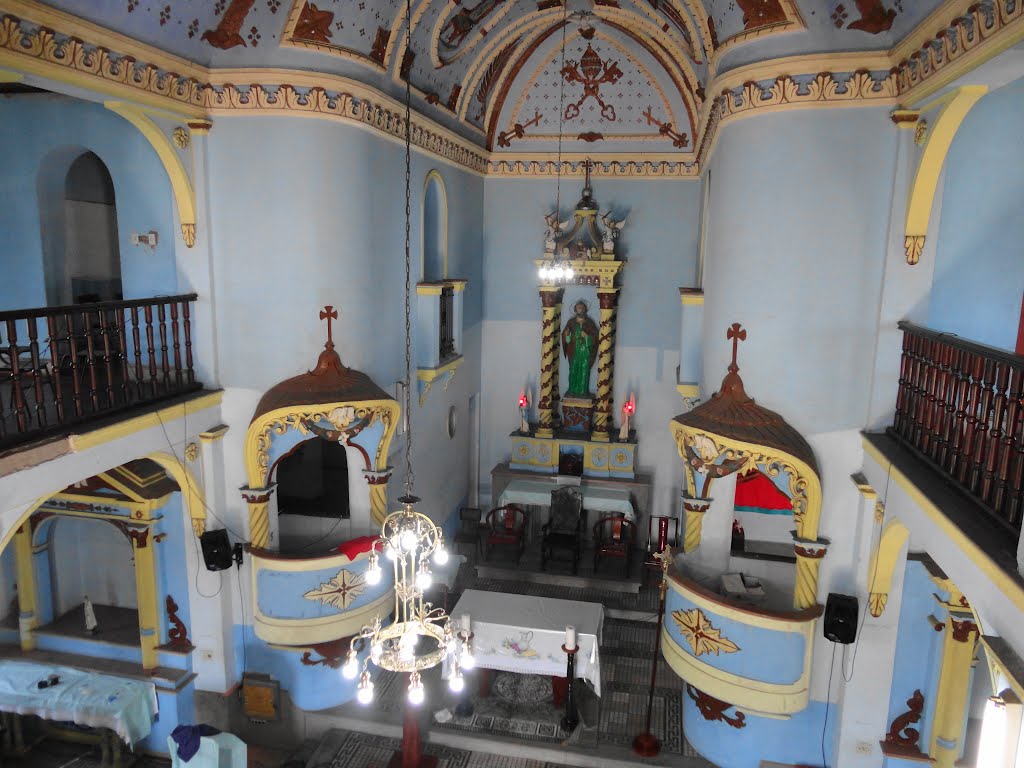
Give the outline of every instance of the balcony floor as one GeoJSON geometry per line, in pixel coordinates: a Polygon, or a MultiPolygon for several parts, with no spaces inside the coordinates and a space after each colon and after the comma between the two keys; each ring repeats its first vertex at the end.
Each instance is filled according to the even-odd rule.
{"type": "Polygon", "coordinates": [[[961,491],[950,478],[925,461],[916,453],[889,434],[872,433],[863,435],[865,439],[908,478],[920,491],[931,502],[976,545],[991,558],[993,562],[1019,585],[1024,587],[1024,579],[1018,571],[1016,557],[1018,538],[1009,534],[1006,527],[995,521],[984,507],[961,491]]]}

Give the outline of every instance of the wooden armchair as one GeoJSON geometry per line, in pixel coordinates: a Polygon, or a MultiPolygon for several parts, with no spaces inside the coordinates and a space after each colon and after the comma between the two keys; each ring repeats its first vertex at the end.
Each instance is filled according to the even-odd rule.
{"type": "Polygon", "coordinates": [[[624,577],[629,578],[636,538],[636,527],[634,523],[620,515],[603,517],[593,526],[594,546],[594,570],[596,575],[601,558],[611,557],[625,560],[625,570],[624,577]]]}
{"type": "Polygon", "coordinates": [[[460,545],[469,544],[473,548],[474,556],[479,556],[481,552],[481,541],[482,511],[478,508],[462,507],[459,511],[459,528],[454,537],[455,551],[458,552],[460,545]]]}
{"type": "Polygon", "coordinates": [[[577,573],[583,542],[584,515],[582,493],[575,487],[561,487],[551,492],[551,501],[549,522],[542,526],[542,569],[546,570],[547,561],[552,558],[556,551],[568,552],[572,558],[573,575],[577,573]]]}
{"type": "Polygon", "coordinates": [[[485,535],[484,559],[489,560],[493,547],[497,545],[515,547],[516,553],[516,563],[519,563],[525,544],[525,531],[528,520],[526,512],[516,505],[508,505],[491,510],[486,517],[485,535]]]}

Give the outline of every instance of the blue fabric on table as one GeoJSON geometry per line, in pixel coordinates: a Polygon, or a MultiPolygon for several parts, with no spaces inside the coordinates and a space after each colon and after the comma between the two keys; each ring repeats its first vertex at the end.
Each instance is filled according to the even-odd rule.
{"type": "Polygon", "coordinates": [[[221,732],[217,728],[203,724],[197,725],[179,725],[172,732],[171,736],[177,747],[177,756],[188,763],[199,750],[202,737],[215,735],[221,732]]]}
{"type": "Polygon", "coordinates": [[[111,729],[130,746],[148,736],[158,710],[155,687],[152,683],[109,675],[84,671],[69,667],[19,660],[2,659],[0,663],[0,711],[37,715],[45,719],[72,722],[81,725],[111,729]],[[40,689],[37,683],[57,674],[61,683],[40,689]]]}

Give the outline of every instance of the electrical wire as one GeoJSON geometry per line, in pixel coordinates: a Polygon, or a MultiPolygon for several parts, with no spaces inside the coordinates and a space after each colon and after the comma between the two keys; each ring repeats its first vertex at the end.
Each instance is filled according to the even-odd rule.
{"type": "Polygon", "coordinates": [[[240,574],[240,564],[235,567],[237,580],[241,617],[241,631],[242,665],[241,672],[244,677],[247,662],[246,639],[246,618],[244,602],[244,596],[241,583],[240,574]]]}
{"type": "Polygon", "coordinates": [[[834,670],[834,666],[836,649],[836,644],[833,643],[832,653],[825,705],[826,705],[822,732],[821,745],[822,762],[823,768],[828,768],[828,763],[826,756],[825,742],[826,738],[829,708],[830,704],[831,688],[834,670]]]}
{"type": "Polygon", "coordinates": [[[561,35],[561,57],[559,73],[559,94],[558,141],[556,175],[556,196],[555,225],[557,229],[560,216],[560,187],[562,164],[563,125],[564,111],[564,88],[565,78],[562,72],[565,66],[566,32],[568,25],[568,2],[563,2],[563,17],[561,35]]]}
{"type": "MultiPolygon", "coordinates": [[[[407,416],[406,422],[405,461],[406,466],[405,489],[405,497],[412,497],[414,481],[412,461],[411,376],[411,72],[406,72],[405,117],[405,240],[404,244],[405,274],[405,370],[404,405],[407,416]]],[[[411,51],[411,0],[406,0],[407,47],[406,56],[411,51]]]]}

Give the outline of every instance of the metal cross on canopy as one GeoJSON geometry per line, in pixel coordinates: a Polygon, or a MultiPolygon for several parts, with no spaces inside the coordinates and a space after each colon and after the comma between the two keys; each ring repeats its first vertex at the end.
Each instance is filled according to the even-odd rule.
{"type": "Polygon", "coordinates": [[[738,343],[747,339],[747,331],[738,323],[733,323],[727,331],[727,338],[733,341],[732,360],[728,370],[735,372],[739,370],[737,363],[738,343]]]}
{"type": "Polygon", "coordinates": [[[322,320],[327,319],[327,333],[328,337],[327,344],[333,347],[332,330],[331,321],[338,319],[338,313],[332,305],[325,305],[324,310],[320,311],[318,318],[322,320]]]}

